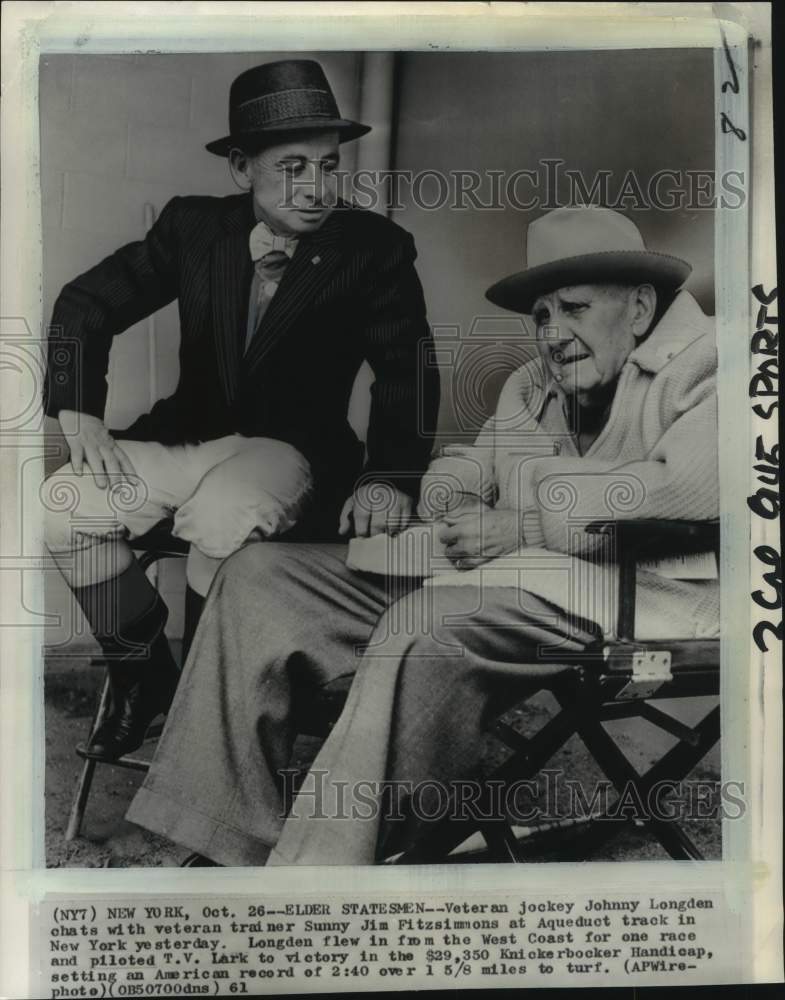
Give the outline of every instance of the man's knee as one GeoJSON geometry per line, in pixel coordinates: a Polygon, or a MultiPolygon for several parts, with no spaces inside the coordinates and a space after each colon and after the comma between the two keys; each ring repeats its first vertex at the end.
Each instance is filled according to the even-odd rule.
{"type": "Polygon", "coordinates": [[[206,555],[193,544],[189,550],[186,563],[186,580],[188,585],[194,592],[202,597],[206,596],[214,578],[222,564],[222,560],[206,555]]]}
{"type": "Polygon", "coordinates": [[[252,628],[258,623],[266,623],[265,647],[258,652],[266,657],[272,654],[274,647],[286,650],[296,634],[314,628],[313,615],[304,610],[318,611],[318,603],[309,594],[307,581],[302,574],[302,566],[290,552],[295,546],[284,543],[261,542],[246,546],[222,562],[211,585],[208,603],[218,608],[218,614],[243,623],[240,627],[252,628]]]}
{"type": "Polygon", "coordinates": [[[78,481],[69,463],[44,481],[41,492],[44,526],[44,540],[49,551],[55,554],[70,552],[87,544],[94,544],[95,538],[84,539],[77,530],[75,516],[80,504],[81,494],[78,481]]]}
{"type": "Polygon", "coordinates": [[[244,546],[223,561],[216,575],[223,588],[246,590],[252,588],[268,590],[275,589],[282,576],[287,574],[287,566],[290,556],[288,551],[294,547],[285,543],[261,542],[244,546]]]}
{"type": "Polygon", "coordinates": [[[235,455],[216,466],[202,479],[192,496],[180,507],[175,516],[174,533],[196,545],[203,553],[214,558],[224,558],[239,549],[246,541],[255,537],[271,538],[294,526],[310,493],[311,481],[308,464],[296,449],[286,443],[269,439],[255,439],[235,455]]]}
{"type": "Polygon", "coordinates": [[[408,663],[416,664],[437,658],[453,658],[463,655],[463,647],[460,637],[461,622],[453,623],[456,609],[452,601],[442,599],[442,593],[436,588],[423,587],[415,590],[391,604],[377,622],[368,651],[375,655],[396,654],[405,658],[408,663]]]}
{"type": "Polygon", "coordinates": [[[125,530],[105,491],[99,489],[89,472],[77,477],[69,463],[44,481],[40,493],[43,515],[44,541],[47,548],[53,555],[66,554],[79,550],[87,549],[124,536],[125,530]]]}
{"type": "Polygon", "coordinates": [[[70,510],[55,510],[45,505],[44,510],[44,541],[47,548],[53,554],[67,553],[77,548],[77,540],[74,535],[70,510]]]}

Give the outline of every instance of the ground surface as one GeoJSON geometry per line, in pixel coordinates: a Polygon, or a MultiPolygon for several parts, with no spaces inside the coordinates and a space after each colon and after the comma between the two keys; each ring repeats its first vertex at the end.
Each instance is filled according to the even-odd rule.
{"type": "MultiPolygon", "coordinates": [[[[157,867],[178,866],[189,852],[124,820],[124,814],[143,776],[139,773],[108,765],[97,766],[80,836],[69,842],[64,837],[74,790],[82,765],[73,748],[86,737],[102,672],[83,659],[51,660],[46,665],[46,846],[48,867],[157,867]]],[[[630,860],[665,858],[665,853],[645,832],[632,827],[591,855],[595,860],[630,860]]],[[[645,729],[614,731],[622,747],[639,770],[647,765],[653,752],[668,744],[651,726],[645,729]]],[[[566,745],[551,765],[588,788],[601,776],[588,759],[582,744],[576,739],[566,745]]],[[[721,857],[720,820],[688,820],[683,826],[708,859],[721,857]]],[[[546,721],[553,706],[544,694],[510,715],[509,720],[517,731],[531,734],[546,721]]],[[[719,753],[717,747],[693,773],[692,778],[715,780],[719,773],[719,753]]],[[[298,762],[307,762],[313,755],[318,743],[300,740],[294,753],[298,762]]],[[[538,849],[532,853],[532,861],[558,860],[560,848],[554,853],[538,849]]],[[[487,760],[492,763],[502,755],[497,744],[489,742],[487,760]]],[[[689,705],[677,706],[683,716],[689,705]]],[[[146,749],[147,756],[152,753],[153,745],[146,749]]]]}

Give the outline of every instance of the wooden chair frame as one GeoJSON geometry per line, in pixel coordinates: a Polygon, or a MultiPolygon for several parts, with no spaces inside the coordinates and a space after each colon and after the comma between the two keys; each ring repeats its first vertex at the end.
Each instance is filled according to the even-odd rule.
{"type": "MultiPolygon", "coordinates": [[[[719,694],[719,638],[644,642],[635,639],[636,566],[653,552],[719,551],[719,522],[634,520],[596,522],[588,526],[588,532],[606,535],[614,548],[619,567],[617,639],[603,640],[565,661],[573,667],[548,685],[561,709],[531,739],[498,718],[491,731],[513,753],[484,779],[484,792],[477,804],[477,815],[483,816],[494,785],[533,779],[572,736],[578,735],[594,760],[619,793],[632,785],[643,802],[657,781],[682,781],[720,738],[720,710],[717,704],[695,726],[686,725],[652,704],[658,700],[719,694]],[[676,744],[642,775],[638,772],[602,724],[627,718],[642,718],[678,739],[676,744]]],[[[482,834],[487,860],[522,862],[534,847],[559,843],[562,833],[574,840],[575,819],[542,824],[542,829],[529,830],[524,842],[507,816],[477,820],[470,816],[464,819],[448,818],[436,823],[393,861],[398,865],[443,862],[474,833],[482,834]]],[[[80,754],[84,759],[66,831],[67,841],[79,835],[96,766],[105,763],[146,773],[150,763],[132,755],[106,762],[80,754]]],[[[329,690],[300,717],[298,730],[309,735],[327,737],[344,704],[348,684],[329,690]]],[[[580,839],[559,856],[585,856],[620,833],[630,822],[607,813],[593,816],[581,824],[580,839]]],[[[701,852],[676,821],[652,816],[643,824],[673,859],[701,859],[701,852]]],[[[156,528],[134,544],[144,569],[161,559],[185,557],[188,546],[156,528]]],[[[110,698],[108,672],[90,728],[90,737],[107,715],[110,698]]],[[[155,739],[161,730],[152,728],[148,738],[155,739]]]]}
{"type": "MultiPolygon", "coordinates": [[[[688,726],[654,705],[654,700],[719,694],[720,639],[635,640],[636,566],[649,555],[709,551],[719,554],[719,522],[633,520],[596,522],[587,527],[588,532],[606,535],[614,548],[619,567],[617,639],[601,641],[565,661],[560,652],[557,659],[574,667],[549,684],[560,710],[531,739],[497,719],[493,732],[513,753],[486,777],[474,816],[456,818],[450,815],[434,824],[392,862],[400,865],[453,861],[452,852],[479,831],[488,849],[481,854],[484,860],[523,862],[533,849],[543,852],[561,844],[560,859],[583,858],[628,827],[631,820],[614,814],[613,804],[591,817],[559,819],[525,831],[525,840],[516,832],[509,816],[488,817],[493,786],[534,779],[572,736],[576,735],[618,793],[634,788],[638,801],[646,803],[650,791],[659,781],[681,782],[720,738],[720,710],[717,704],[695,726],[688,726]],[[675,737],[678,742],[641,775],[602,724],[625,718],[641,718],[675,737]]],[[[638,820],[674,860],[701,860],[702,853],[676,820],[650,815],[638,820]]]]}

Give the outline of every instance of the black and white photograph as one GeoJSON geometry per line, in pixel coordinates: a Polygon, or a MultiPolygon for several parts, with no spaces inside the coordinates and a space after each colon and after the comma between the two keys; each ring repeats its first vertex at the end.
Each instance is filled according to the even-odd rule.
{"type": "MultiPolygon", "coordinates": [[[[758,861],[760,761],[780,721],[775,701],[758,717],[751,648],[772,656],[782,635],[771,594],[782,584],[773,526],[778,514],[776,288],[749,242],[754,200],[748,49],[718,20],[709,41],[599,42],[565,24],[565,44],[403,44],[396,36],[359,45],[350,31],[307,48],[279,26],[247,45],[95,44],[88,31],[35,57],[40,324],[11,309],[4,320],[4,367],[33,385],[25,411],[4,424],[20,441],[12,512],[21,540],[4,575],[18,606],[13,619],[41,668],[24,708],[35,721],[34,867],[100,893],[100,877],[174,878],[167,891],[242,868],[260,879],[345,871],[347,893],[376,869],[391,893],[447,876],[468,887],[558,884],[548,906],[521,901],[517,919],[466,921],[501,938],[416,937],[422,918],[363,923],[402,976],[464,977],[464,985],[543,985],[552,961],[595,987],[623,961],[627,985],[729,978],[734,960],[699,924],[719,917],[710,891],[677,901],[676,861],[689,879],[758,861]],[[570,872],[596,873],[606,871],[571,918],[570,872]]],[[[353,910],[293,892],[288,905],[266,910],[306,924],[235,923],[265,907],[188,909],[225,922],[189,927],[213,967],[287,961],[302,989],[360,989],[380,973],[378,951],[341,952],[342,914],[432,913],[423,902],[353,910]]],[[[90,958],[81,982],[167,995],[116,952],[90,958]]],[[[55,936],[43,947],[51,997],[77,996],[76,977],[55,936]]],[[[171,972],[186,996],[208,990],[207,971],[171,972]]],[[[725,889],[723,935],[746,920],[725,889]]],[[[437,909],[436,929],[451,932],[458,904],[437,909]]],[[[236,980],[231,992],[296,988],[236,980]]],[[[61,935],[77,910],[53,913],[61,935]]],[[[129,922],[124,948],[144,946],[129,922]]]]}
{"type": "Polygon", "coordinates": [[[718,753],[719,510],[712,210],[718,197],[739,204],[742,179],[730,175],[715,190],[712,52],[683,50],[604,53],[259,53],[235,55],[48,57],[40,69],[45,302],[51,319],[45,413],[65,437],[65,462],[45,481],[46,544],[60,571],[46,595],[67,627],[52,655],[47,835],[50,864],[371,864],[394,860],[443,861],[463,843],[482,860],[721,856],[719,800],[706,820],[689,794],[715,795],[721,778],[718,753]],[[654,781],[683,784],[677,823],[664,783],[659,815],[644,815],[654,781]],[[88,662],[74,657],[72,632],[98,643],[88,662]],[[629,571],[619,601],[612,577],[622,564],[629,571]],[[147,727],[164,715],[163,732],[150,742],[147,727]]]}

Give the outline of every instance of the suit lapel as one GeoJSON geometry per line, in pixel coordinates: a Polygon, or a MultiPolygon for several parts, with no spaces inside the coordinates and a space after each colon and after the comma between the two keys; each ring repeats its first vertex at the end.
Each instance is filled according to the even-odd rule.
{"type": "Polygon", "coordinates": [[[220,378],[227,400],[230,404],[236,394],[241,348],[247,312],[252,263],[248,247],[248,235],[253,225],[252,204],[249,197],[233,208],[224,220],[224,230],[211,248],[210,267],[210,297],[212,305],[212,323],[220,378]]]}
{"type": "Polygon", "coordinates": [[[295,254],[285,271],[278,289],[265,313],[246,354],[243,367],[245,373],[252,374],[260,365],[268,354],[282,339],[305,309],[310,306],[317,290],[324,286],[341,259],[341,223],[337,212],[333,212],[321,228],[312,236],[299,242],[295,254]]]}

